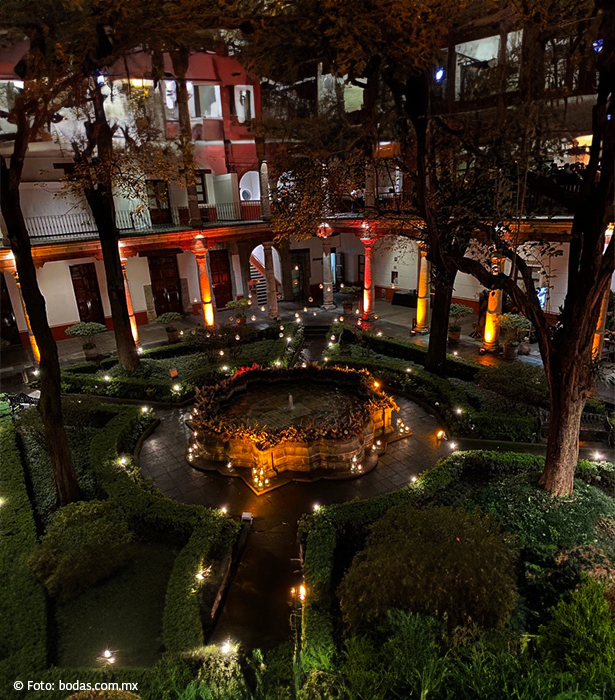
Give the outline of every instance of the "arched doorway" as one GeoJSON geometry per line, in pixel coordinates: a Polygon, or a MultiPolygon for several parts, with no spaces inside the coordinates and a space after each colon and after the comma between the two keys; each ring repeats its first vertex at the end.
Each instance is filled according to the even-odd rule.
{"type": "MultiPolygon", "coordinates": [[[[267,304],[267,291],[265,273],[265,266],[263,245],[259,244],[254,248],[250,254],[250,272],[249,287],[253,300],[256,299],[259,306],[267,304]]],[[[272,252],[277,291],[280,297],[282,290],[282,267],[280,255],[277,249],[273,247],[272,252]]]]}
{"type": "Polygon", "coordinates": [[[240,200],[243,202],[254,201],[260,202],[261,192],[260,183],[260,179],[258,171],[247,171],[241,178],[239,185],[240,200]]]}

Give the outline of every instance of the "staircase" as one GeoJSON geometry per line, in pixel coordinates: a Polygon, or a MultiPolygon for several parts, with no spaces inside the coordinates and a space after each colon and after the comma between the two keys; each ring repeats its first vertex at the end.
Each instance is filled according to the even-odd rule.
{"type": "Polygon", "coordinates": [[[251,262],[250,265],[250,280],[256,280],[256,301],[258,306],[265,305],[267,301],[267,290],[265,277],[260,272],[251,262]]]}

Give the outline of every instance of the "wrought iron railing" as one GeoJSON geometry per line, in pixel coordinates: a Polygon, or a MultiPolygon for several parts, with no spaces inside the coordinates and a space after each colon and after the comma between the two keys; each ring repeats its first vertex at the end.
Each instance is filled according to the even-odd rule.
{"type": "MultiPolygon", "coordinates": [[[[259,201],[248,201],[199,205],[200,219],[197,223],[191,221],[189,207],[172,207],[164,209],[151,209],[145,206],[116,211],[116,222],[121,236],[142,235],[150,233],[178,231],[209,227],[244,221],[261,221],[261,209],[259,201]]],[[[68,240],[93,238],[98,235],[97,227],[91,213],[83,212],[59,215],[25,217],[25,222],[31,239],[35,242],[55,240],[68,240]]]]}

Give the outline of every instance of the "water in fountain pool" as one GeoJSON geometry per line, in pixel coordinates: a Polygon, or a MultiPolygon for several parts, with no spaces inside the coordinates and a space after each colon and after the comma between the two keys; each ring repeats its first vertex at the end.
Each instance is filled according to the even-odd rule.
{"type": "Polygon", "coordinates": [[[288,384],[254,384],[249,386],[247,391],[234,395],[225,405],[224,414],[235,421],[248,425],[261,425],[272,429],[309,423],[325,423],[348,414],[352,408],[359,406],[359,399],[353,393],[342,388],[309,382],[293,384],[291,395],[288,390],[288,384]]]}

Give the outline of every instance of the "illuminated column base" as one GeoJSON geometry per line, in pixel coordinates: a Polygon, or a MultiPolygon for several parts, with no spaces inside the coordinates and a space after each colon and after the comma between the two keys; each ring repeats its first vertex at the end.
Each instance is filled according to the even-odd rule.
{"type": "Polygon", "coordinates": [[[29,342],[32,353],[34,365],[37,367],[40,362],[40,351],[38,347],[36,339],[32,331],[29,317],[21,291],[21,285],[16,271],[13,271],[13,276],[15,280],[19,293],[27,329],[29,342]]]}
{"type": "Polygon", "coordinates": [[[487,312],[486,315],[483,342],[481,349],[482,352],[496,352],[499,348],[499,321],[501,313],[502,299],[500,290],[493,290],[489,292],[487,312]]]}
{"type": "Polygon", "coordinates": [[[333,284],[331,264],[331,246],[329,240],[325,239],[323,242],[322,262],[323,282],[323,302],[322,307],[327,310],[331,310],[335,308],[335,304],[333,300],[333,284]]]}
{"type": "Polygon", "coordinates": [[[205,327],[215,327],[215,309],[209,272],[207,257],[208,250],[203,243],[201,239],[197,239],[193,251],[195,255],[198,267],[199,285],[201,297],[201,308],[203,323],[205,327]]]}
{"type": "Polygon", "coordinates": [[[413,332],[423,334],[429,333],[430,319],[430,264],[427,258],[427,251],[420,247],[418,295],[417,300],[416,325],[413,332]]]}
{"type": "Polygon", "coordinates": [[[138,327],[135,316],[132,301],[129,284],[127,276],[126,263],[126,259],[122,257],[121,262],[122,270],[124,281],[125,294],[132,335],[136,346],[139,348],[139,336],[138,327]]]}
{"type": "Polygon", "coordinates": [[[610,295],[610,291],[608,288],[604,295],[601,303],[599,319],[598,320],[592,343],[592,358],[599,358],[602,352],[606,327],[606,321],[610,295]]]}
{"type": "Polygon", "coordinates": [[[373,246],[376,240],[369,238],[362,238],[361,240],[364,245],[365,262],[364,267],[364,274],[363,289],[361,307],[362,312],[361,319],[363,322],[367,322],[373,318],[375,302],[373,272],[373,246]]]}

